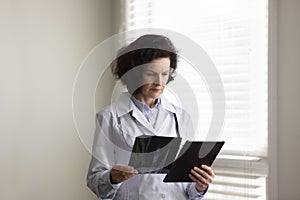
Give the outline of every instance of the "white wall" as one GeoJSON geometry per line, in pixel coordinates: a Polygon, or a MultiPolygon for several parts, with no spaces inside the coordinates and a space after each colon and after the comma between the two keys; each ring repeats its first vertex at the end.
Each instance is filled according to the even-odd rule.
{"type": "Polygon", "coordinates": [[[94,46],[111,35],[113,31],[112,20],[112,4],[110,0],[28,0],[24,1],[18,0],[0,0],[0,124],[0,199],[7,200],[15,200],[19,199],[30,200],[79,200],[96,199],[94,195],[88,190],[85,184],[85,178],[90,156],[81,143],[75,129],[72,113],[72,88],[78,68],[85,57],[94,46]]]}
{"type": "Polygon", "coordinates": [[[278,9],[279,14],[278,35],[278,86],[278,141],[279,153],[278,157],[279,165],[279,200],[300,200],[300,161],[299,157],[300,149],[300,0],[279,0],[278,9]]]}

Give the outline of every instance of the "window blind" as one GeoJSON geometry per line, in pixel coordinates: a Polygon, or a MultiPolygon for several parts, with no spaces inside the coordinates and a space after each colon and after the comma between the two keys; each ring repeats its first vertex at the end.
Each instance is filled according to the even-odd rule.
{"type": "MultiPolygon", "coordinates": [[[[268,98],[267,94],[268,86],[267,58],[268,52],[267,45],[268,9],[267,0],[190,0],[184,1],[158,0],[126,0],[123,8],[124,12],[122,30],[133,30],[139,28],[162,28],[174,30],[191,38],[201,46],[208,54],[216,66],[222,80],[225,92],[225,109],[226,117],[220,140],[226,140],[222,155],[218,157],[214,167],[217,176],[205,199],[266,199],[266,183],[268,171],[267,157],[268,153],[267,106],[268,98]]],[[[178,73],[184,77],[188,77],[187,81],[192,85],[195,95],[198,101],[199,117],[196,128],[200,140],[204,140],[211,121],[212,111],[210,96],[204,81],[193,75],[195,72],[192,66],[182,57],[179,63],[178,73]]],[[[132,36],[128,35],[126,40],[133,41],[132,36]]]]}

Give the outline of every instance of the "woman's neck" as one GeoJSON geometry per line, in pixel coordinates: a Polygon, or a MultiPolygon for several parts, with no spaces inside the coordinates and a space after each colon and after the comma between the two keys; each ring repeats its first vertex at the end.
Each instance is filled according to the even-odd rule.
{"type": "Polygon", "coordinates": [[[147,105],[151,108],[153,108],[157,102],[157,99],[149,98],[145,99],[147,98],[145,98],[141,95],[137,94],[133,94],[134,97],[141,102],[146,104],[147,105]]]}

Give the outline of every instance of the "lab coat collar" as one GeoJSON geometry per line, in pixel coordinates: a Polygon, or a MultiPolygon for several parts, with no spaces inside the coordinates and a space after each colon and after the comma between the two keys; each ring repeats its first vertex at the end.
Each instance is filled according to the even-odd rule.
{"type": "MultiPolygon", "coordinates": [[[[125,92],[123,93],[122,93],[116,102],[116,106],[117,116],[119,117],[123,115],[133,111],[135,107],[135,106],[131,99],[131,95],[129,92],[125,92]]],[[[161,105],[164,109],[173,113],[176,113],[176,109],[175,109],[174,105],[172,105],[162,94],[161,99],[161,105]]]]}
{"type": "Polygon", "coordinates": [[[115,102],[116,108],[117,116],[120,117],[132,111],[134,109],[133,105],[134,107],[133,103],[130,98],[131,96],[129,92],[123,92],[119,97],[116,102],[116,104],[115,102]]]}
{"type": "Polygon", "coordinates": [[[131,94],[127,92],[126,93],[122,93],[116,103],[116,107],[117,117],[120,117],[128,113],[133,117],[141,124],[152,132],[154,131],[150,124],[142,113],[134,104],[134,103],[131,99],[131,94]]]}
{"type": "Polygon", "coordinates": [[[173,113],[176,113],[176,109],[174,105],[169,102],[166,97],[165,98],[163,94],[161,97],[161,105],[164,109],[173,113]]]}

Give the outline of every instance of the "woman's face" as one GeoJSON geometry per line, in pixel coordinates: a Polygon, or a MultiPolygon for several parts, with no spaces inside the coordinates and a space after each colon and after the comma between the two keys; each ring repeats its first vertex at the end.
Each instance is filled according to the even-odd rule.
{"type": "Polygon", "coordinates": [[[154,60],[149,63],[147,63],[143,69],[142,76],[142,85],[137,95],[135,95],[136,98],[150,106],[151,102],[153,103],[162,94],[167,83],[169,78],[170,70],[170,59],[168,58],[159,58],[154,60]]]}

